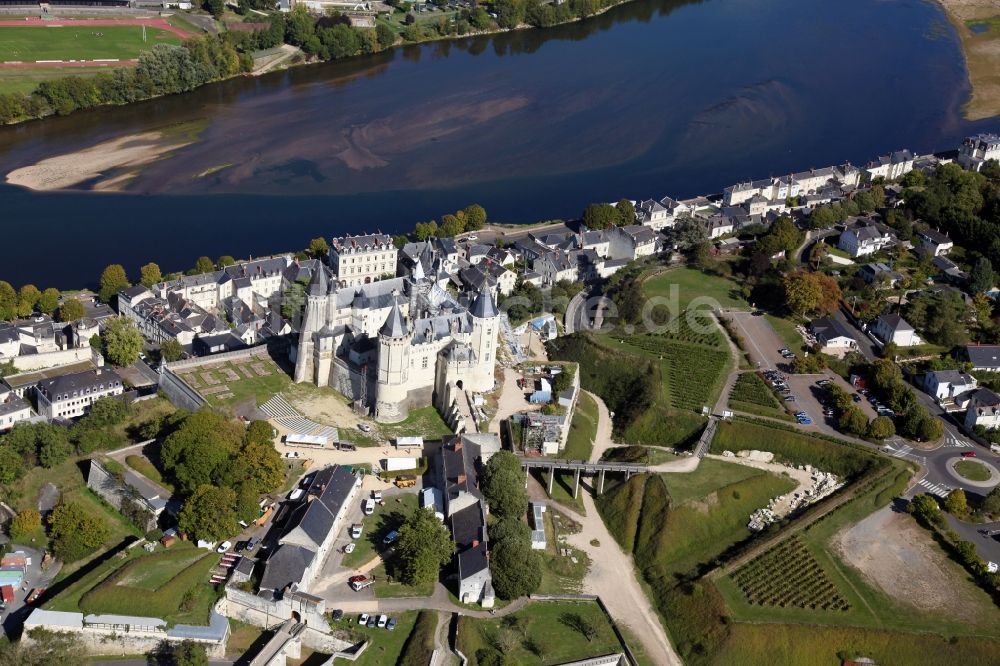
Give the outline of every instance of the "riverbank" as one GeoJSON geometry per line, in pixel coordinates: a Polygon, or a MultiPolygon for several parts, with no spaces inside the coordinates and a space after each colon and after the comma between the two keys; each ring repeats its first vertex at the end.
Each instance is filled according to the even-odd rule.
{"type": "Polygon", "coordinates": [[[972,88],[970,99],[963,108],[966,119],[979,120],[1000,115],[1000,5],[994,0],[937,0],[954,26],[960,39],[968,77],[972,88]]]}

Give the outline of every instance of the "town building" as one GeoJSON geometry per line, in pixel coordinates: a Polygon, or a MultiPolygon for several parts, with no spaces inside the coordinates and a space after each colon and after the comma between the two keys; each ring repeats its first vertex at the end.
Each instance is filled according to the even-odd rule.
{"type": "Polygon", "coordinates": [[[648,227],[640,225],[632,225],[623,227],[614,227],[609,233],[609,256],[614,259],[624,259],[633,260],[654,254],[660,250],[660,234],[648,227]]]}
{"type": "Polygon", "coordinates": [[[875,253],[883,249],[891,243],[891,236],[876,225],[871,223],[861,222],[846,229],[841,235],[838,241],[838,248],[855,258],[875,253]]]}
{"type": "Polygon", "coordinates": [[[384,277],[396,275],[398,252],[390,236],[383,234],[370,234],[357,236],[345,236],[332,239],[329,256],[333,278],[341,287],[348,287],[371,283],[384,277]]]}
{"type": "Polygon", "coordinates": [[[826,189],[832,185],[856,187],[859,183],[860,173],[858,169],[849,164],[840,165],[796,173],[785,176],[738,183],[724,189],[723,202],[725,206],[738,206],[758,195],[769,201],[784,201],[789,198],[816,193],[826,189]]]}
{"type": "Polygon", "coordinates": [[[487,289],[475,296],[457,298],[415,269],[414,275],[347,287],[330,279],[325,268],[319,269],[308,289],[306,307],[297,346],[291,351],[296,365],[294,381],[334,387],[380,421],[395,422],[405,419],[411,407],[434,404],[444,413],[463,391],[483,392],[493,389],[500,313],[487,289]]]}
{"type": "Polygon", "coordinates": [[[921,243],[920,248],[923,252],[933,257],[938,257],[948,254],[954,246],[953,242],[947,234],[929,228],[917,233],[921,243]]]}
{"type": "Polygon", "coordinates": [[[32,410],[30,404],[25,400],[10,390],[5,388],[4,384],[0,384],[0,432],[7,431],[14,427],[17,423],[31,419],[32,410]]]}
{"type": "Polygon", "coordinates": [[[73,419],[84,415],[89,411],[92,404],[102,397],[123,395],[124,389],[121,377],[111,369],[97,368],[44,380],[37,387],[38,411],[40,416],[50,419],[73,419]]]}
{"type": "Polygon", "coordinates": [[[838,356],[842,356],[851,351],[857,350],[858,345],[856,340],[848,328],[840,321],[831,317],[823,317],[812,321],[810,325],[810,331],[820,346],[823,353],[838,356]]]}
{"type": "Polygon", "coordinates": [[[901,274],[893,270],[885,263],[877,262],[863,265],[858,271],[858,275],[864,280],[866,284],[874,284],[881,288],[888,288],[892,289],[896,288],[902,278],[901,274]]]}
{"type": "Polygon", "coordinates": [[[495,598],[489,566],[488,543],[486,524],[487,506],[478,486],[478,471],[499,448],[499,441],[491,434],[488,441],[482,437],[458,435],[443,442],[438,457],[438,476],[442,484],[441,492],[444,502],[444,514],[451,529],[456,548],[455,556],[459,599],[462,603],[471,604],[477,603],[487,608],[494,606],[495,598]]]}
{"type": "Polygon", "coordinates": [[[977,388],[971,395],[969,401],[964,422],[964,426],[970,431],[978,427],[982,427],[988,430],[993,430],[1000,427],[1000,396],[988,388],[977,388]]]}
{"type": "Polygon", "coordinates": [[[893,343],[900,347],[906,347],[920,345],[922,341],[912,326],[897,314],[886,314],[878,317],[873,328],[874,334],[886,344],[893,343]]]}
{"type": "Polygon", "coordinates": [[[914,156],[911,151],[904,149],[877,158],[866,165],[865,170],[871,180],[880,177],[886,180],[894,180],[901,177],[913,169],[914,161],[914,156]]]}
{"type": "Polygon", "coordinates": [[[969,374],[955,370],[927,372],[924,382],[927,393],[935,397],[938,402],[952,402],[960,395],[977,388],[978,384],[977,380],[969,374]]]}
{"type": "Polygon", "coordinates": [[[1000,135],[989,133],[982,133],[971,137],[967,137],[959,148],[958,163],[967,170],[980,171],[985,163],[990,160],[1000,160],[1000,135]]]}
{"type": "Polygon", "coordinates": [[[334,542],[346,527],[345,518],[351,502],[357,498],[362,484],[361,477],[357,476],[346,467],[337,465],[316,471],[299,505],[292,509],[283,535],[279,538],[277,547],[266,562],[259,589],[280,598],[285,592],[308,592],[321,569],[334,542]]]}
{"type": "Polygon", "coordinates": [[[964,347],[964,357],[970,362],[972,371],[983,371],[996,372],[1000,371],[1000,345],[969,344],[964,347]]]}

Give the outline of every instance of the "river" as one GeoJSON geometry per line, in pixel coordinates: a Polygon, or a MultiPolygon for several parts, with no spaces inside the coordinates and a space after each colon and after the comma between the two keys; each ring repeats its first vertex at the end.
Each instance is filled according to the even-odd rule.
{"type": "Polygon", "coordinates": [[[926,151],[954,148],[967,132],[998,128],[997,118],[974,124],[962,120],[961,106],[969,94],[958,38],[937,5],[923,0],[707,0],[639,0],[587,21],[560,27],[407,47],[374,56],[219,83],[189,94],[36,122],[0,131],[0,173],[117,138],[186,123],[199,125],[198,140],[144,167],[121,194],[75,191],[40,193],[0,185],[0,217],[4,241],[0,280],[66,288],[92,285],[105,264],[121,261],[132,274],[143,263],[156,260],[166,271],[188,268],[198,255],[242,257],[304,247],[312,236],[369,231],[399,232],[475,201],[485,206],[494,221],[518,222],[575,217],[590,201],[716,193],[732,182],[849,161],[857,164],[896,148],[926,151]]]}

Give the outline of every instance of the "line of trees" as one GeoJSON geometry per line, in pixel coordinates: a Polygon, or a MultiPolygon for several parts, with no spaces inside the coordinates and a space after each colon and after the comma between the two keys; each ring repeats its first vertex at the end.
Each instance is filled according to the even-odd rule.
{"type": "Polygon", "coordinates": [[[158,44],[140,54],[136,67],[125,67],[91,77],[69,76],[42,81],[31,94],[17,93],[0,94],[0,125],[51,115],[66,115],[78,110],[104,105],[120,105],[164,95],[189,91],[207,83],[231,77],[252,69],[252,59],[248,53],[240,53],[227,33],[220,36],[206,36],[187,40],[182,45],[158,44]]]}
{"type": "MultiPolygon", "coordinates": [[[[72,316],[78,312],[73,305],[65,311],[60,308],[61,294],[59,290],[51,287],[41,291],[34,284],[25,284],[17,291],[9,282],[0,281],[0,320],[8,321],[21,317],[27,317],[36,312],[53,316],[58,310],[61,321],[72,321],[83,316],[81,311],[78,318],[72,316]]],[[[82,307],[79,302],[73,299],[76,304],[82,311],[82,307]]]]}

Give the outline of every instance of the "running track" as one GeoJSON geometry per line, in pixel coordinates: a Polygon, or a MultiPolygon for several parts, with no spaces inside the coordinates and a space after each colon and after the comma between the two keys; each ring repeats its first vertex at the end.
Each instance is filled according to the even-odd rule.
{"type": "Polygon", "coordinates": [[[0,27],[40,27],[67,26],[86,27],[144,25],[149,28],[154,28],[170,32],[183,39],[190,38],[190,34],[173,26],[165,19],[52,19],[29,18],[18,20],[0,20],[0,27]]]}
{"type": "Polygon", "coordinates": [[[96,60],[88,61],[84,60],[64,61],[15,62],[0,62],[0,69],[29,69],[33,68],[56,69],[90,67],[111,67],[130,66],[138,63],[138,59],[121,59],[117,60],[96,60]]]}

